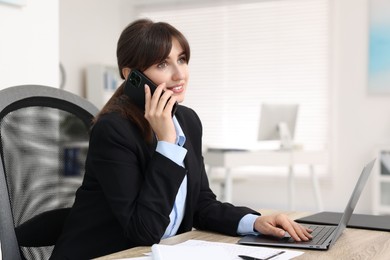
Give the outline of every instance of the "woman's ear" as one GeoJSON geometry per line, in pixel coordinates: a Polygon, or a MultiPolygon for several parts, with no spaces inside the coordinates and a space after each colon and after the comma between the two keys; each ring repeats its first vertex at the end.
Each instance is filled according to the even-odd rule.
{"type": "Polygon", "coordinates": [[[131,68],[124,67],[126,68],[122,68],[122,73],[126,80],[127,80],[128,75],[129,75],[131,70],[129,69],[131,68]]]}

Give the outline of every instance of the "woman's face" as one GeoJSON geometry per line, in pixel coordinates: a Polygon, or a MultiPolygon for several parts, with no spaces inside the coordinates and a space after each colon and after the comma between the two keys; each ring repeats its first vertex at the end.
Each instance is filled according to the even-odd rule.
{"type": "Polygon", "coordinates": [[[174,96],[176,96],[179,103],[183,101],[185,97],[185,93],[187,86],[189,78],[189,74],[188,67],[187,58],[185,53],[179,42],[173,37],[172,43],[172,47],[171,51],[169,55],[165,60],[160,63],[153,65],[144,71],[144,74],[150,79],[157,85],[164,83],[166,83],[165,89],[168,89],[172,91],[174,96]]]}

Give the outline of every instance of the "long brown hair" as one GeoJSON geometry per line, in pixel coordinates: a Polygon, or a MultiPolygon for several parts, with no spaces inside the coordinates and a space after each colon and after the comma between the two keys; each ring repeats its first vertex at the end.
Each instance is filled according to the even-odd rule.
{"type": "MultiPolygon", "coordinates": [[[[161,62],[167,58],[171,51],[173,38],[177,39],[184,51],[188,63],[190,56],[190,48],[188,42],[182,33],[168,23],[162,22],[154,22],[148,19],[140,19],[133,22],[126,27],[121,34],[118,40],[117,47],[117,62],[121,78],[125,79],[122,70],[124,68],[136,69],[143,71],[153,65],[161,62]]],[[[153,139],[153,132],[148,122],[144,117],[143,111],[134,104],[131,101],[124,93],[124,88],[125,82],[123,82],[95,118],[93,123],[96,123],[102,115],[112,112],[117,112],[132,121],[140,130],[146,142],[151,143],[153,139]]]]}

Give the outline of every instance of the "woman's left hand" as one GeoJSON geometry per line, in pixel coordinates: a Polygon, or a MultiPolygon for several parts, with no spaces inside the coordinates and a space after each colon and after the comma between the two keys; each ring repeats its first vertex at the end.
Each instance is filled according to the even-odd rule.
{"type": "Polygon", "coordinates": [[[284,214],[277,214],[275,215],[263,216],[259,216],[255,221],[254,226],[255,230],[265,235],[270,235],[282,238],[281,237],[285,236],[286,231],[295,241],[307,241],[313,238],[311,234],[312,230],[306,228],[294,221],[284,214]]]}

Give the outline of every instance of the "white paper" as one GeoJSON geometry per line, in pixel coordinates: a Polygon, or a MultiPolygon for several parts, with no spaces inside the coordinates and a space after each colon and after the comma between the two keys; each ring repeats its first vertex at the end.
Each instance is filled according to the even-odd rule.
{"type": "Polygon", "coordinates": [[[278,249],[266,247],[241,245],[229,243],[216,242],[212,242],[200,240],[189,240],[176,245],[168,245],[156,244],[152,246],[152,252],[145,254],[146,256],[134,258],[127,258],[125,259],[138,260],[178,260],[176,259],[184,260],[217,260],[221,259],[226,260],[243,260],[237,255],[245,255],[260,258],[266,258],[282,251],[283,253],[272,258],[272,260],[286,260],[291,259],[303,254],[302,251],[282,249],[278,249]]]}
{"type": "MultiPolygon", "coordinates": [[[[211,242],[200,240],[189,240],[175,246],[180,246],[184,245],[188,247],[189,245],[197,249],[195,250],[203,250],[202,248],[214,247],[218,247],[223,248],[230,254],[226,259],[237,260],[243,260],[237,255],[246,255],[259,258],[266,258],[279,252],[283,251],[285,252],[271,259],[274,260],[283,260],[292,259],[304,253],[301,251],[282,249],[276,249],[267,247],[255,246],[250,246],[242,245],[227,243],[215,242],[211,242]]],[[[224,259],[223,257],[218,259],[224,259]]]]}
{"type": "Polygon", "coordinates": [[[117,260],[153,260],[151,256],[143,256],[141,257],[128,258],[124,258],[114,259],[117,260]]]}
{"type": "Polygon", "coordinates": [[[203,260],[230,259],[229,252],[225,248],[221,247],[197,245],[168,245],[156,244],[152,246],[152,259],[155,260],[203,260]]]}

